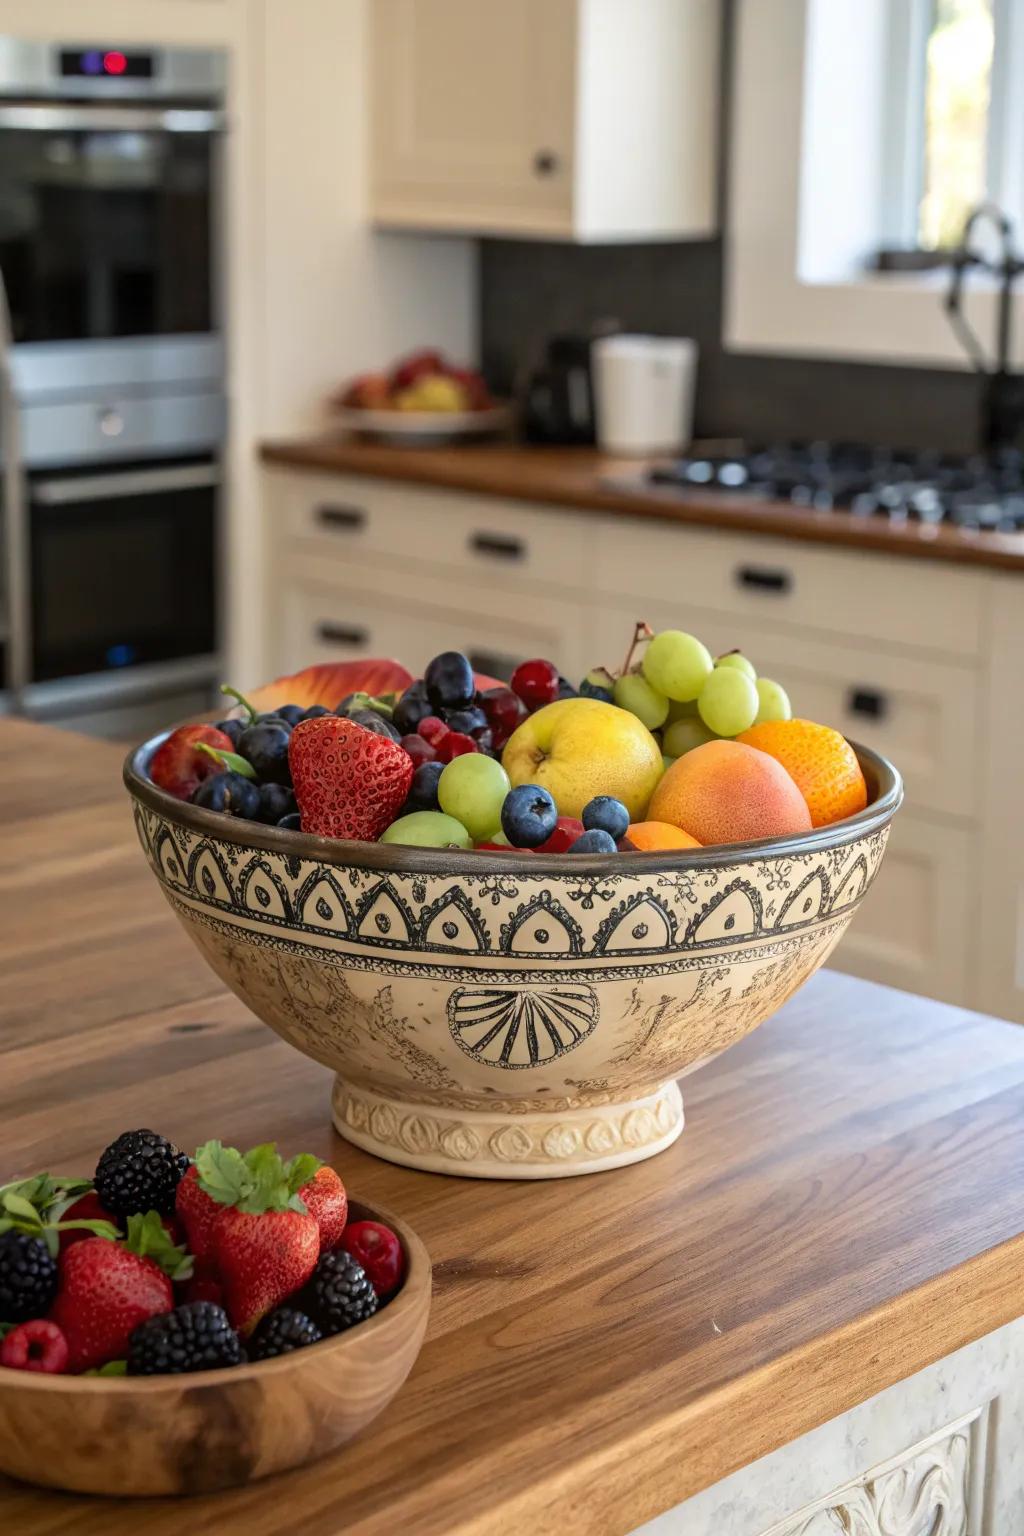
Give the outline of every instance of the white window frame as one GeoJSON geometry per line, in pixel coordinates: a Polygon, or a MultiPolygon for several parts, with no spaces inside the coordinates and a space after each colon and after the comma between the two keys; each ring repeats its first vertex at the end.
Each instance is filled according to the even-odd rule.
{"type": "MultiPolygon", "coordinates": [[[[853,53],[871,15],[879,29],[883,18],[873,8],[888,7],[890,0],[737,0],[730,146],[725,288],[725,343],[731,350],[832,357],[963,369],[970,366],[948,324],[941,302],[947,274],[871,274],[862,265],[869,243],[866,226],[847,271],[809,277],[801,239],[801,206],[824,206],[826,228],[832,210],[840,227],[850,214],[842,194],[857,180],[839,171],[832,180],[815,172],[814,157],[804,153],[805,73],[815,5],[825,5],[829,29],[846,27],[853,53]]],[[[993,283],[972,275],[966,305],[967,316],[987,348],[995,330],[996,297],[993,283]]],[[[838,123],[837,143],[849,145],[851,155],[881,153],[870,105],[838,123]]],[[[1000,74],[1013,78],[1013,58],[1024,59],[1024,0],[1007,0],[1014,8],[1014,44],[1000,60],[994,90],[1002,89],[1000,74]]],[[[1017,290],[1014,365],[1024,364],[1024,291],[1017,290]]],[[[1003,175],[1024,164],[1024,133],[1020,144],[1009,142],[1003,175]]],[[[873,166],[854,165],[863,185],[868,185],[873,166]]],[[[881,228],[881,193],[878,206],[870,212],[881,228]]]]}

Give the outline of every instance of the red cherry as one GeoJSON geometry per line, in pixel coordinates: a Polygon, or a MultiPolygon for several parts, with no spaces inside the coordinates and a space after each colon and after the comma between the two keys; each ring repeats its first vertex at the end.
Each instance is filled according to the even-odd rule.
{"type": "Polygon", "coordinates": [[[342,1237],[340,1247],[354,1257],[364,1269],[379,1298],[390,1296],[399,1286],[404,1276],[405,1258],[399,1241],[393,1230],[380,1223],[367,1220],[348,1224],[342,1237]]]}
{"type": "Polygon", "coordinates": [[[480,745],[470,735],[460,732],[448,731],[435,748],[437,760],[447,764],[456,756],[482,751],[480,745]]]}
{"type": "Polygon", "coordinates": [[[482,842],[474,845],[475,850],[482,851],[497,851],[501,853],[512,853],[533,852],[536,850],[528,849],[514,848],[507,844],[501,844],[494,842],[482,842]]]}
{"type": "Polygon", "coordinates": [[[527,716],[526,706],[516,693],[505,685],[484,690],[479,697],[479,704],[485,715],[492,732],[494,750],[500,750],[518,726],[527,716]]]}
{"type": "Polygon", "coordinates": [[[55,1374],[65,1371],[68,1363],[69,1349],[65,1335],[57,1324],[47,1319],[38,1318],[20,1324],[7,1334],[0,1346],[0,1365],[8,1368],[55,1374]]]}
{"type": "Polygon", "coordinates": [[[441,740],[449,733],[449,728],[438,716],[428,715],[419,722],[417,729],[417,733],[432,746],[436,747],[441,740]]]}
{"type": "Polygon", "coordinates": [[[531,712],[555,701],[559,690],[559,674],[557,668],[549,661],[537,658],[521,663],[512,674],[510,686],[531,712]]]}
{"type": "Polygon", "coordinates": [[[413,761],[414,767],[418,767],[427,762],[435,760],[437,755],[433,746],[417,733],[404,735],[400,740],[400,744],[413,761]]]}
{"type": "Polygon", "coordinates": [[[567,817],[558,817],[555,830],[546,841],[533,851],[540,853],[562,853],[567,851],[572,844],[582,833],[584,829],[581,821],[575,818],[567,817]]]}

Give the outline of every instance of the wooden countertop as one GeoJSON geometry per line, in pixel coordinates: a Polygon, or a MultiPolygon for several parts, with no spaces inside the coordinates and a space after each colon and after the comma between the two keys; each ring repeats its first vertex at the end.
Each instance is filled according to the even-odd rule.
{"type": "Polygon", "coordinates": [[[1024,571],[1024,535],[962,530],[947,525],[893,524],[881,517],[861,518],[842,512],[820,512],[786,503],[760,503],[723,493],[661,491],[641,485],[642,463],[605,458],[590,449],[540,448],[504,443],[426,449],[385,446],[335,436],[263,444],[260,457],[268,464],[365,476],[519,499],[527,502],[669,520],[733,531],[772,535],[909,557],[1024,571]]]}
{"type": "Polygon", "coordinates": [[[1013,1318],[1024,1309],[1024,1030],[829,972],[817,976],[774,1020],[686,1082],[687,1128],[676,1146],[655,1160],[603,1176],[545,1183],[475,1183],[400,1170],[348,1147],[329,1128],[329,1074],[280,1042],[220,986],[176,924],[137,848],[116,747],[9,720],[0,724],[0,1180],[44,1166],[89,1170],[103,1146],[123,1129],[149,1124],[189,1147],[210,1135],[245,1144],[276,1136],[287,1150],[309,1149],[335,1163],[354,1192],[404,1214],[424,1239],[435,1263],[436,1289],[428,1343],[391,1410],[343,1453],[273,1482],[199,1500],[120,1503],[48,1494],[0,1480],[0,1527],[27,1536],[178,1536],[182,1528],[218,1536],[337,1536],[565,1535],[618,1536],[733,1470],[1013,1318]]]}

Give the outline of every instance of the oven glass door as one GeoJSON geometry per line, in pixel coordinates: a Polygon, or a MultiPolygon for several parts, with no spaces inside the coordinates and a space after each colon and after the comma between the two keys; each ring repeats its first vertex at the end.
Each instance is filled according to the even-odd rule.
{"type": "Polygon", "coordinates": [[[147,113],[124,114],[126,127],[95,131],[77,124],[88,120],[89,108],[26,107],[0,114],[0,268],[6,281],[15,343],[185,334],[212,330],[210,212],[214,134],[143,127],[147,113]],[[1,125],[12,111],[39,115],[41,126],[28,129],[1,125]]]}
{"type": "Polygon", "coordinates": [[[32,681],[37,682],[214,653],[216,646],[216,539],[217,467],[210,461],[124,467],[99,473],[46,474],[29,479],[29,535],[31,578],[32,681]]]}

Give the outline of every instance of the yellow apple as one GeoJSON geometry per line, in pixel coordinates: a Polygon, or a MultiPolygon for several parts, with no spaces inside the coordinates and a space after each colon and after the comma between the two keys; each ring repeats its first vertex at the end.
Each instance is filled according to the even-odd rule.
{"type": "Polygon", "coordinates": [[[662,753],[653,735],[636,716],[612,704],[590,698],[572,698],[548,704],[524,721],[515,731],[504,748],[502,762],[512,785],[536,784],[549,790],[562,816],[579,817],[585,805],[597,795],[611,795],[624,802],[632,821],[642,820],[650,798],[663,772],[662,753]]]}

